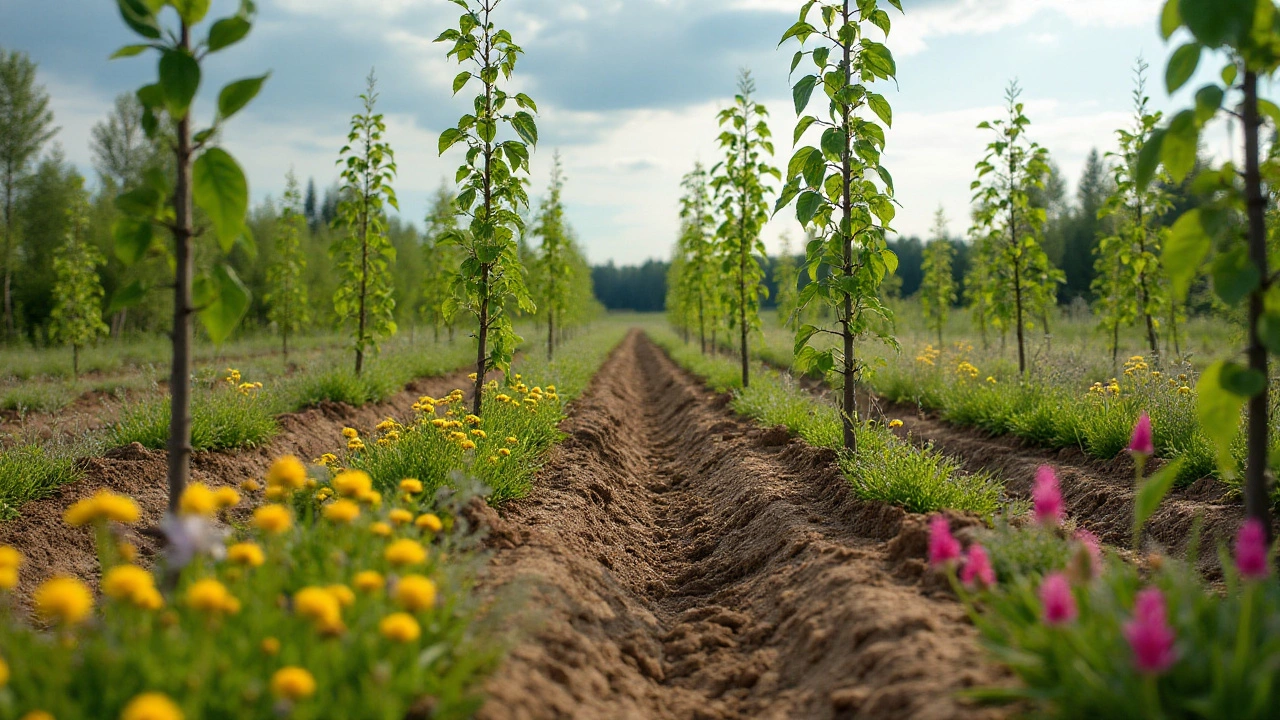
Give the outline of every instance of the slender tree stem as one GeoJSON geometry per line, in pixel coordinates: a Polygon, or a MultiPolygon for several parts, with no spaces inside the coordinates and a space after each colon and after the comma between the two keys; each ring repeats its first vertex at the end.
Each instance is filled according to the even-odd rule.
{"type": "MultiPolygon", "coordinates": [[[[192,241],[192,199],[191,174],[192,154],[190,108],[187,114],[176,123],[176,176],[174,202],[175,277],[173,319],[173,353],[170,378],[171,416],[168,450],[169,511],[176,512],[180,498],[189,481],[191,454],[191,383],[193,330],[192,323],[194,312],[192,292],[194,269],[192,241]]],[[[190,50],[190,29],[182,23],[180,49],[190,50]]]]}
{"type": "Polygon", "coordinates": [[[1251,261],[1260,273],[1260,285],[1249,295],[1248,318],[1248,363],[1250,368],[1268,381],[1262,390],[1248,400],[1245,502],[1246,514],[1261,521],[1270,542],[1269,499],[1267,468],[1269,438],[1268,389],[1270,384],[1268,352],[1259,335],[1258,324],[1264,313],[1264,298],[1270,284],[1265,221],[1266,200],[1263,196],[1259,162],[1259,128],[1261,123],[1258,112],[1257,77],[1255,72],[1246,69],[1244,76],[1243,118],[1245,141],[1245,182],[1249,253],[1251,261]]]}

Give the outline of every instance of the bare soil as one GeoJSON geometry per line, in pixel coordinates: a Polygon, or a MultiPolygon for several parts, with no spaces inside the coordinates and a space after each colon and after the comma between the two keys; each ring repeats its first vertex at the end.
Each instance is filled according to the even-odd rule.
{"type": "Polygon", "coordinates": [[[853,497],[831,454],[790,438],[784,428],[761,429],[731,414],[724,401],[682,370],[637,330],[609,358],[563,427],[570,436],[537,477],[531,496],[497,510],[475,507],[490,528],[488,543],[494,553],[480,589],[495,596],[522,586],[531,600],[530,630],[488,684],[489,700],[477,717],[487,720],[551,718],[1004,718],[1008,710],[972,706],[956,696],[961,689],[1009,683],[1009,677],[985,661],[962,609],[924,569],[924,518],[853,497]]]}

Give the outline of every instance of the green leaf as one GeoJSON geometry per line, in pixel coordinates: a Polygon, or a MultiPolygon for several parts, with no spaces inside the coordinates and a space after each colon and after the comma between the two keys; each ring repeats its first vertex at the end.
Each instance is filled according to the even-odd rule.
{"type": "Polygon", "coordinates": [[[846,149],[845,145],[846,139],[844,132],[840,129],[835,127],[824,130],[821,139],[821,144],[822,150],[826,155],[838,158],[842,158],[846,149]]]}
{"type": "Polygon", "coordinates": [[[1229,364],[1220,360],[1204,370],[1197,384],[1197,416],[1201,429],[1214,443],[1218,451],[1219,466],[1225,477],[1234,475],[1231,446],[1239,428],[1241,411],[1247,399],[1224,388],[1222,382],[1223,369],[1229,364]]]}
{"type": "Polygon", "coordinates": [[[1158,471],[1143,481],[1135,494],[1133,536],[1134,547],[1138,548],[1142,530],[1172,488],[1185,458],[1179,458],[1166,464],[1158,471]]]}
{"type": "Polygon", "coordinates": [[[112,54],[109,59],[115,59],[135,56],[151,48],[151,45],[141,44],[123,46],[112,54]]]}
{"type": "Polygon", "coordinates": [[[797,209],[797,219],[801,225],[807,225],[813,218],[817,211],[823,205],[823,199],[819,193],[808,190],[801,193],[798,198],[796,205],[797,209]]]}
{"type": "Polygon", "coordinates": [[[1160,21],[1160,31],[1163,39],[1167,41],[1182,23],[1181,17],[1179,11],[1179,4],[1180,0],[1166,0],[1165,4],[1162,10],[1160,21]]]}
{"type": "Polygon", "coordinates": [[[868,105],[873,112],[883,121],[886,127],[892,128],[892,110],[889,103],[883,96],[876,93],[867,92],[866,97],[868,105]]]}
{"type": "Polygon", "coordinates": [[[462,132],[454,128],[449,128],[441,133],[438,146],[440,156],[451,147],[465,137],[462,132]]]}
{"type": "Polygon", "coordinates": [[[150,221],[140,221],[134,218],[120,218],[113,226],[114,250],[116,257],[127,266],[132,266],[144,257],[151,248],[154,241],[154,234],[153,227],[150,221]]]}
{"type": "Polygon", "coordinates": [[[160,39],[161,33],[154,12],[141,0],[117,0],[118,7],[123,20],[135,33],[149,39],[160,39]]]}
{"type": "Polygon", "coordinates": [[[808,146],[797,149],[788,164],[786,180],[789,182],[793,179],[802,174],[808,162],[810,155],[818,152],[815,148],[808,146]]]}
{"type": "Polygon", "coordinates": [[[456,76],[453,82],[453,92],[455,95],[462,90],[472,77],[472,73],[468,71],[463,71],[456,76]]]}
{"type": "Polygon", "coordinates": [[[231,155],[217,147],[206,150],[195,162],[193,168],[193,196],[195,203],[207,213],[212,222],[217,240],[224,252],[230,252],[239,236],[244,231],[245,219],[248,206],[248,186],[241,168],[231,155]]]}
{"type": "Polygon", "coordinates": [[[1140,149],[1137,165],[1136,181],[1141,189],[1145,189],[1154,176],[1159,164],[1164,136],[1164,130],[1155,130],[1140,149]]]}
{"type": "Polygon", "coordinates": [[[793,145],[797,145],[804,134],[813,124],[817,122],[817,118],[812,116],[804,116],[799,119],[795,128],[793,140],[793,145]]]}
{"type": "Polygon", "coordinates": [[[199,312],[199,317],[214,344],[220,344],[227,339],[249,309],[251,295],[232,268],[224,264],[218,264],[209,277],[201,277],[196,282],[204,286],[199,294],[205,295],[208,299],[199,312]]]}
{"type": "Polygon", "coordinates": [[[1238,245],[1228,251],[1219,253],[1212,264],[1212,274],[1214,291],[1223,301],[1230,305],[1235,305],[1247,297],[1259,286],[1261,274],[1250,258],[1246,246],[1238,245]]]}
{"type": "Polygon", "coordinates": [[[201,76],[200,68],[196,60],[188,53],[175,50],[165,50],[159,62],[159,85],[164,94],[165,105],[171,117],[176,120],[185,117],[199,87],[201,76]]]}
{"type": "Polygon", "coordinates": [[[250,32],[251,24],[245,17],[235,16],[218,20],[212,26],[208,35],[207,44],[209,52],[217,52],[242,40],[250,32]]]}
{"type": "Polygon", "coordinates": [[[1257,0],[1179,0],[1179,13],[1184,24],[1200,42],[1211,48],[1217,48],[1226,43],[1235,44],[1244,39],[1251,27],[1257,0]]]}
{"type": "Polygon", "coordinates": [[[812,94],[818,78],[814,75],[808,75],[798,81],[792,91],[795,108],[797,115],[802,114],[809,103],[812,94]]]}
{"type": "Polygon", "coordinates": [[[1194,110],[1184,110],[1174,117],[1163,137],[1161,152],[1161,159],[1173,180],[1180,183],[1193,168],[1195,164],[1200,131],[1196,124],[1194,110]]]}
{"type": "Polygon", "coordinates": [[[159,192],[150,187],[143,186],[118,195],[115,201],[116,208],[125,214],[136,218],[148,220],[154,217],[158,210],[162,199],[159,192]]]}
{"type": "Polygon", "coordinates": [[[1219,381],[1221,387],[1225,390],[1242,398],[1249,398],[1264,392],[1267,384],[1266,377],[1256,370],[1231,362],[1227,362],[1222,365],[1219,381]]]}
{"type": "Polygon", "coordinates": [[[1257,99],[1257,105],[1260,113],[1271,120],[1277,127],[1280,127],[1280,107],[1270,101],[1263,99],[1257,99]]]}
{"type": "Polygon", "coordinates": [[[140,281],[135,280],[127,285],[120,287],[113,293],[107,308],[107,313],[112,314],[128,307],[136,305],[144,299],[147,290],[140,281]]]}
{"type": "Polygon", "coordinates": [[[807,158],[802,171],[805,181],[809,187],[816,188],[820,187],[822,183],[826,168],[824,157],[821,152],[813,152],[807,158]]]}
{"type": "Polygon", "coordinates": [[[1185,213],[1174,223],[1162,254],[1162,259],[1169,277],[1174,296],[1180,300],[1184,299],[1191,283],[1205,257],[1211,248],[1211,239],[1203,227],[1200,209],[1194,209],[1185,213]]]}
{"type": "Polygon", "coordinates": [[[207,14],[210,4],[210,0],[169,0],[170,4],[176,9],[184,23],[189,26],[193,26],[202,21],[207,14]]]}
{"type": "Polygon", "coordinates": [[[224,120],[231,117],[251,101],[259,92],[263,84],[271,74],[269,73],[259,77],[242,79],[226,85],[220,92],[218,104],[219,115],[224,120]]]}
{"type": "Polygon", "coordinates": [[[1171,56],[1166,69],[1166,85],[1168,93],[1173,93],[1185,84],[1194,73],[1198,65],[1203,47],[1199,42],[1190,42],[1179,47],[1171,56]]]}
{"type": "Polygon", "coordinates": [[[538,134],[535,122],[531,114],[522,111],[515,114],[511,119],[511,124],[513,128],[521,138],[528,144],[532,146],[536,146],[538,141],[538,134]]]}
{"type": "Polygon", "coordinates": [[[1225,94],[1222,89],[1216,85],[1210,84],[1199,89],[1195,96],[1196,105],[1195,110],[1195,123],[1202,126],[1214,117],[1220,108],[1225,94]]]}

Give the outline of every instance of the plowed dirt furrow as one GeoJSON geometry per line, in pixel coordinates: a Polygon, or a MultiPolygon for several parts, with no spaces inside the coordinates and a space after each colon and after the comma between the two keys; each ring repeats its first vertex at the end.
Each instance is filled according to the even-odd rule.
{"type": "Polygon", "coordinates": [[[494,556],[482,587],[492,592],[519,586],[532,600],[531,629],[488,685],[490,698],[479,716],[491,720],[526,718],[997,718],[1001,711],[967,705],[955,695],[961,688],[1007,682],[999,670],[985,664],[959,604],[941,595],[934,597],[899,572],[888,542],[904,526],[902,511],[854,499],[830,454],[791,439],[783,429],[762,430],[731,415],[721,398],[706,390],[636,330],[612,355],[565,423],[570,436],[539,475],[529,498],[487,513],[494,556]]]}

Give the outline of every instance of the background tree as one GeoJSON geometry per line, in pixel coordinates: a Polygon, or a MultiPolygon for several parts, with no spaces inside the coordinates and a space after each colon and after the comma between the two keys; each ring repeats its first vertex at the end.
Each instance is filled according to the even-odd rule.
{"type": "MultiPolygon", "coordinates": [[[[172,255],[165,258],[174,270],[171,384],[171,422],[168,449],[169,506],[173,512],[189,478],[191,449],[191,395],[193,318],[197,313],[214,342],[224,341],[248,309],[251,297],[230,266],[222,263],[196,277],[193,204],[205,211],[221,252],[229,254],[244,234],[249,193],[243,171],[227,151],[209,145],[224,122],[255,98],[267,75],[229,82],[219,93],[214,125],[195,133],[190,110],[202,78],[201,60],[242,40],[250,30],[255,7],[251,0],[243,0],[238,13],[212,23],[204,41],[193,42],[192,30],[206,18],[210,3],[182,3],[177,6],[177,28],[161,28],[158,5],[140,0],[118,0],[123,21],[145,42],[118,49],[113,57],[131,57],[154,49],[159,54],[158,81],[140,89],[137,96],[143,107],[142,127],[152,141],[162,141],[173,157],[173,180],[158,168],[146,171],[142,185],[118,197],[117,206],[126,215],[115,227],[116,256],[129,265],[154,252],[168,256],[168,249],[156,244],[155,226],[167,228],[174,238],[172,255]],[[166,119],[167,128],[161,129],[161,116],[166,119]]],[[[139,281],[117,290],[112,303],[117,306],[137,302],[146,292],[139,281]]]]}
{"type": "Polygon", "coordinates": [[[396,253],[387,235],[386,204],[398,209],[397,197],[390,184],[396,173],[393,151],[384,138],[386,128],[383,116],[375,111],[377,98],[375,74],[371,71],[367,79],[366,91],[359,96],[363,104],[362,112],[352,116],[348,144],[340,150],[343,185],[338,209],[340,226],[346,231],[335,241],[331,251],[337,259],[342,281],[334,297],[335,309],[343,322],[354,322],[355,374],[362,374],[366,350],[377,349],[379,340],[397,332],[393,314],[395,305],[389,265],[395,261],[396,253]]]}
{"type": "Polygon", "coordinates": [[[116,189],[129,188],[141,182],[144,170],[156,161],[156,147],[147,137],[142,125],[143,108],[135,95],[125,93],[116,97],[112,111],[106,120],[96,123],[92,129],[90,144],[94,166],[102,181],[111,183],[116,189]]]}
{"type": "Polygon", "coordinates": [[[754,100],[756,86],[748,69],[740,72],[734,104],[719,113],[719,123],[723,130],[718,141],[726,157],[713,171],[711,184],[717,195],[724,220],[716,234],[721,238],[722,270],[731,280],[732,288],[728,294],[730,327],[739,329],[739,350],[743,388],[748,387],[750,362],[748,339],[750,332],[759,328],[759,299],[768,291],[762,284],[764,273],[757,259],[767,253],[759,232],[769,217],[767,195],[771,188],[763,181],[770,176],[780,179],[782,174],[765,159],[773,154],[772,136],[767,124],[768,108],[754,100]]]}
{"type": "Polygon", "coordinates": [[[562,194],[565,181],[559,151],[554,154],[548,194],[540,210],[535,231],[541,241],[537,257],[537,270],[541,286],[540,297],[540,308],[545,314],[548,326],[547,347],[548,358],[554,357],[557,327],[557,319],[562,322],[568,309],[569,293],[573,269],[570,262],[570,245],[564,217],[562,194]]]}
{"type": "Polygon", "coordinates": [[[433,329],[434,339],[438,341],[441,327],[448,328],[449,340],[453,339],[455,320],[454,315],[445,315],[445,305],[452,295],[450,279],[457,274],[460,257],[456,245],[447,242],[448,235],[457,231],[456,195],[443,183],[433,198],[431,206],[425,220],[425,230],[422,246],[424,265],[420,296],[420,315],[433,329]]]}
{"type": "Polygon", "coordinates": [[[96,270],[105,260],[89,240],[88,194],[81,187],[69,210],[69,231],[53,262],[55,276],[49,338],[54,342],[70,345],[73,351],[73,375],[78,378],[80,349],[108,331],[102,316],[104,293],[96,270]]]}
{"type": "Polygon", "coordinates": [[[1094,291],[1097,298],[1101,327],[1111,335],[1113,365],[1118,363],[1119,329],[1136,321],[1144,328],[1152,358],[1160,356],[1157,328],[1168,301],[1167,286],[1159,256],[1164,238],[1169,231],[1160,225],[1159,219],[1170,207],[1169,197],[1162,184],[1140,186],[1134,179],[1140,151],[1160,122],[1162,113],[1148,111],[1149,100],[1145,92],[1147,64],[1140,59],[1135,64],[1134,123],[1130,129],[1118,129],[1119,152],[1107,154],[1117,160],[1113,173],[1115,189],[1098,210],[1099,217],[1114,219],[1114,232],[1102,238],[1096,250],[1094,291]]]}
{"type": "Polygon", "coordinates": [[[798,300],[798,273],[795,256],[793,254],[790,237],[784,233],[782,239],[780,254],[774,267],[773,278],[777,287],[776,302],[779,324],[786,329],[792,330],[796,328],[798,318],[795,317],[798,300]]]}
{"type": "Polygon", "coordinates": [[[949,314],[950,309],[957,297],[952,270],[953,247],[947,237],[947,223],[944,210],[940,206],[935,213],[933,236],[929,244],[925,246],[922,264],[924,274],[920,294],[923,312],[929,326],[935,330],[939,349],[943,344],[943,333],[949,314]]]}
{"type": "Polygon", "coordinates": [[[4,238],[0,260],[3,264],[3,310],[6,341],[12,340],[15,330],[12,283],[16,252],[19,241],[15,212],[19,184],[26,178],[30,164],[44,146],[57,132],[49,105],[49,96],[44,87],[36,82],[36,64],[24,53],[14,51],[7,53],[0,47],[0,189],[3,193],[4,211],[4,238]]]}
{"type": "Polygon", "coordinates": [[[280,217],[275,237],[276,260],[267,268],[265,301],[268,307],[268,320],[276,325],[281,338],[284,361],[288,365],[289,337],[298,333],[309,321],[307,288],[303,280],[307,262],[301,246],[302,235],[307,231],[306,219],[303,213],[302,198],[295,173],[291,170],[287,175],[280,217]]]}
{"type": "Polygon", "coordinates": [[[528,110],[537,111],[535,102],[525,94],[510,95],[499,85],[499,78],[509,79],[522,52],[508,31],[496,28],[491,16],[503,0],[453,0],[467,11],[458,20],[458,28],[445,30],[435,41],[454,43],[446,56],[473,67],[456,75],[453,85],[455,95],[472,80],[479,80],[483,90],[474,97],[474,114],[464,115],[455,127],[444,130],[439,139],[440,154],[461,141],[469,146],[465,161],[457,173],[463,185],[457,200],[458,212],[470,219],[469,232],[454,232],[449,239],[460,247],[464,256],[454,283],[454,298],[446,306],[446,313],[465,307],[477,320],[477,362],[473,404],[473,414],[481,415],[485,377],[489,369],[507,370],[520,338],[515,334],[507,308],[509,301],[527,313],[536,309],[525,286],[517,252],[516,235],[524,226],[519,210],[529,206],[521,175],[529,173],[529,147],[537,143],[536,123],[528,110]],[[518,138],[497,141],[501,125],[508,126],[518,138]],[[506,114],[509,103],[520,109],[506,114]]]}
{"type": "Polygon", "coordinates": [[[1000,239],[993,249],[992,266],[987,279],[989,287],[988,297],[995,312],[1011,322],[1015,330],[1020,374],[1026,371],[1025,327],[1027,313],[1045,314],[1046,308],[1056,304],[1056,288],[1061,276],[1051,265],[1039,241],[1046,217],[1045,208],[1032,207],[1030,190],[1043,187],[1048,170],[1047,150],[1025,137],[1030,122],[1019,99],[1022,90],[1014,80],[1006,90],[1006,117],[989,122],[984,121],[977,127],[992,130],[998,137],[987,146],[987,155],[977,164],[978,178],[972,184],[977,210],[974,221],[1000,239]]]}
{"type": "Polygon", "coordinates": [[[688,299],[690,307],[696,314],[696,325],[702,354],[708,353],[709,318],[718,316],[719,295],[715,292],[714,278],[717,273],[716,263],[717,247],[715,236],[715,220],[708,175],[700,161],[692,171],[684,176],[681,183],[684,193],[681,199],[681,236],[679,245],[686,260],[687,270],[679,274],[682,296],[688,299]]]}
{"type": "MultiPolygon", "coordinates": [[[[889,320],[892,313],[875,294],[885,277],[896,269],[897,258],[886,246],[885,233],[894,216],[892,177],[880,162],[885,140],[883,126],[860,115],[868,110],[888,127],[893,120],[889,102],[867,86],[876,80],[892,80],[897,67],[888,48],[865,34],[873,26],[888,35],[891,20],[876,0],[808,1],[802,7],[799,19],[783,36],[782,42],[796,37],[803,47],[792,57],[792,73],[808,55],[818,72],[803,76],[792,88],[798,119],[794,137],[797,144],[815,125],[822,130],[819,146],[800,146],[788,164],[787,183],[777,203],[778,210],[795,201],[798,222],[815,233],[807,248],[806,268],[810,281],[800,292],[801,309],[814,302],[833,308],[839,330],[804,324],[796,334],[796,361],[801,370],[839,371],[842,381],[843,445],[849,451],[856,450],[855,419],[855,382],[863,366],[855,356],[854,341],[869,332],[894,343],[874,319],[889,320]],[[826,117],[804,114],[816,87],[821,87],[828,98],[826,117]],[[815,349],[809,342],[818,333],[834,334],[842,340],[839,348],[815,349]],[[821,28],[807,21],[814,7],[818,8],[821,28]],[[809,38],[817,38],[816,48],[804,50],[809,38]]],[[[888,0],[889,4],[901,11],[900,0],[888,0]]]]}

